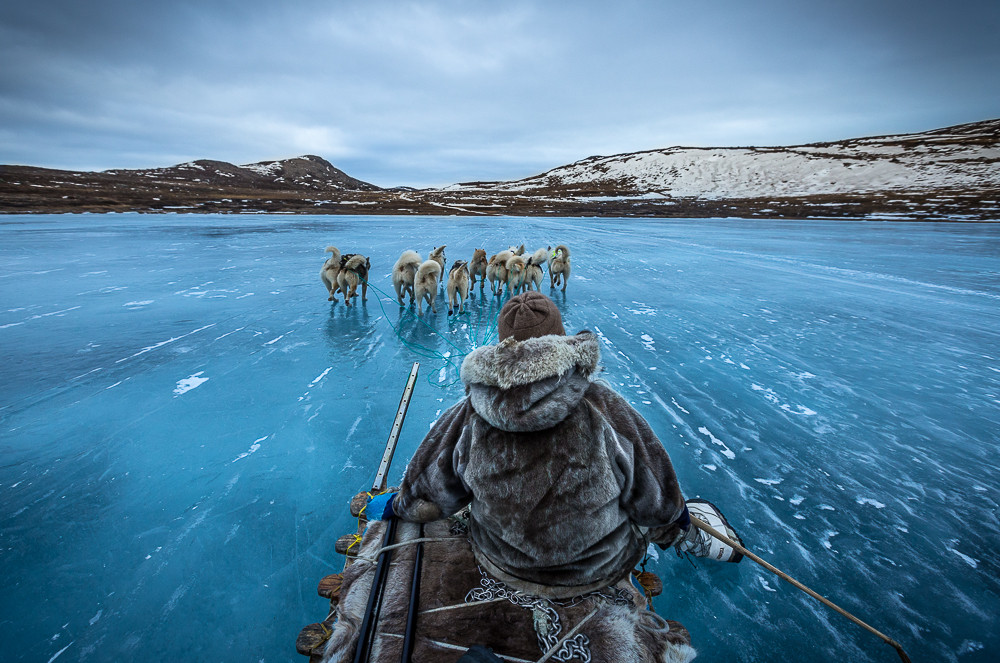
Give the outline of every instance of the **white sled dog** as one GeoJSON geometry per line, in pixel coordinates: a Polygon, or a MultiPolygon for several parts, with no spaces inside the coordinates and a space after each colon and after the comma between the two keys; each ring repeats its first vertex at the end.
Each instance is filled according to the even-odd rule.
{"type": "Polygon", "coordinates": [[[367,292],[370,261],[367,257],[360,254],[347,254],[342,257],[342,265],[337,277],[340,290],[344,295],[345,305],[350,306],[351,298],[357,298],[356,290],[360,283],[362,289],[362,302],[367,301],[367,292]]]}
{"type": "Polygon", "coordinates": [[[324,251],[333,255],[325,261],[321,269],[320,274],[321,280],[325,287],[328,293],[328,301],[338,301],[336,298],[336,293],[339,289],[338,278],[338,274],[340,270],[341,258],[341,253],[337,247],[333,246],[328,246],[324,251]]]}
{"type": "Polygon", "coordinates": [[[554,288],[558,286],[561,279],[562,291],[565,292],[569,276],[571,271],[570,252],[567,246],[563,245],[558,245],[555,250],[554,254],[549,258],[548,263],[550,278],[550,287],[554,288]]]}
{"type": "Polygon", "coordinates": [[[466,260],[456,260],[449,271],[447,285],[448,311],[448,315],[452,315],[453,308],[457,307],[459,313],[464,312],[464,302],[468,296],[470,285],[470,276],[466,260]]]}
{"type": "Polygon", "coordinates": [[[525,245],[521,244],[520,246],[511,246],[507,249],[515,255],[523,255],[525,252],[525,245]]]}
{"type": "Polygon", "coordinates": [[[511,251],[505,250],[491,257],[488,262],[486,273],[491,285],[491,290],[494,295],[502,295],[503,287],[507,280],[507,261],[514,255],[511,251]]]}
{"type": "Polygon", "coordinates": [[[415,276],[414,287],[415,296],[418,308],[418,315],[422,316],[423,312],[422,308],[425,297],[426,298],[432,311],[437,313],[435,304],[440,276],[442,271],[441,265],[437,261],[432,259],[428,259],[421,264],[417,271],[415,276]]]}
{"type": "Polygon", "coordinates": [[[508,259],[506,264],[507,272],[507,294],[511,296],[519,295],[524,285],[524,281],[526,262],[523,255],[514,255],[508,259]]]}
{"type": "Polygon", "coordinates": [[[414,281],[417,270],[422,262],[421,258],[417,252],[412,250],[405,250],[395,264],[392,271],[392,281],[396,292],[399,305],[404,307],[404,298],[408,292],[410,299],[411,306],[415,301],[414,291],[414,281]]]}
{"type": "Polygon", "coordinates": [[[532,289],[540,291],[543,275],[543,266],[546,264],[550,248],[540,248],[531,255],[526,261],[523,282],[525,291],[532,289]]]}
{"type": "Polygon", "coordinates": [[[486,281],[487,265],[487,258],[485,249],[474,249],[474,254],[472,259],[468,266],[471,280],[471,286],[475,286],[477,276],[480,277],[480,289],[483,289],[486,281]]]}

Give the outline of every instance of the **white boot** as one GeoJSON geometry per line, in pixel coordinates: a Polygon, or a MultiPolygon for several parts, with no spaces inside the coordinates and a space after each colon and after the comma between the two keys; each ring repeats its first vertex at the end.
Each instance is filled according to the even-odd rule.
{"type": "MultiPolygon", "coordinates": [[[[742,554],[729,545],[692,525],[684,536],[676,545],[676,549],[681,552],[687,552],[697,557],[705,557],[719,561],[737,563],[743,558],[742,554]]],[[[743,542],[718,508],[712,503],[702,499],[688,499],[686,503],[691,519],[696,518],[706,523],[742,546],[743,542]]]]}

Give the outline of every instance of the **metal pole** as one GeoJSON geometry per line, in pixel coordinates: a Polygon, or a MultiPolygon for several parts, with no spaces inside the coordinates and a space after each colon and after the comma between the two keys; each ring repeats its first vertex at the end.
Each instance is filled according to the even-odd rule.
{"type": "Polygon", "coordinates": [[[725,543],[778,576],[847,618],[854,623],[872,633],[894,648],[904,663],[912,663],[900,644],[814,591],[751,552],[729,537],[697,518],[691,517],[692,525],[725,543]]]}
{"type": "Polygon", "coordinates": [[[398,407],[396,416],[394,420],[381,462],[373,482],[372,493],[379,493],[384,492],[387,486],[387,473],[392,460],[398,438],[408,407],[413,390],[420,362],[414,362],[398,407]]]}
{"type": "MultiPolygon", "coordinates": [[[[354,659],[354,663],[363,663],[368,660],[375,635],[376,627],[381,606],[381,601],[390,564],[392,549],[380,554],[361,627],[359,633],[354,659]]],[[[381,493],[385,491],[387,483],[387,474],[395,449],[401,427],[410,401],[419,366],[419,362],[414,362],[407,381],[376,477],[373,483],[372,493],[381,493]]],[[[382,544],[383,548],[391,544],[399,521],[394,517],[388,521],[385,535],[382,544]]]]}

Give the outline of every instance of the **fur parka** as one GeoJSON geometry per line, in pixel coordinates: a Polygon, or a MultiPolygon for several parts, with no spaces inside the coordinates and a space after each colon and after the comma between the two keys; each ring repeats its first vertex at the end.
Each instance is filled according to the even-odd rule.
{"type": "Polygon", "coordinates": [[[491,573],[520,590],[554,598],[577,595],[619,581],[641,560],[650,540],[667,547],[680,531],[675,523],[685,505],[669,456],[645,420],[603,380],[597,379],[600,352],[596,335],[587,330],[573,336],[552,335],[516,341],[512,338],[476,349],[465,358],[461,372],[467,396],[440,416],[414,454],[406,470],[394,507],[397,515],[412,522],[428,522],[446,517],[471,504],[469,531],[477,561],[491,573]]]}

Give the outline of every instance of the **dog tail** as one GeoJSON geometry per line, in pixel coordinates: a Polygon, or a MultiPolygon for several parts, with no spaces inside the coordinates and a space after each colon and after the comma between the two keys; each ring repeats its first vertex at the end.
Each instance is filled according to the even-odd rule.
{"type": "Polygon", "coordinates": [[[421,264],[417,271],[416,278],[423,280],[430,278],[436,278],[440,277],[442,269],[439,263],[433,259],[429,259],[421,264]]]}
{"type": "Polygon", "coordinates": [[[402,253],[397,264],[401,267],[411,267],[414,269],[418,268],[422,261],[422,260],[417,252],[413,250],[407,250],[402,253]]]}
{"type": "Polygon", "coordinates": [[[341,253],[337,247],[331,245],[326,247],[325,252],[328,253],[332,253],[335,261],[340,261],[341,253]]]}
{"type": "Polygon", "coordinates": [[[357,271],[361,267],[365,265],[367,258],[360,254],[356,254],[349,259],[344,265],[344,269],[352,271],[357,271]]]}
{"type": "Polygon", "coordinates": [[[561,250],[563,260],[568,262],[570,258],[570,252],[569,248],[565,245],[560,244],[556,247],[556,251],[557,255],[561,250]]]}

